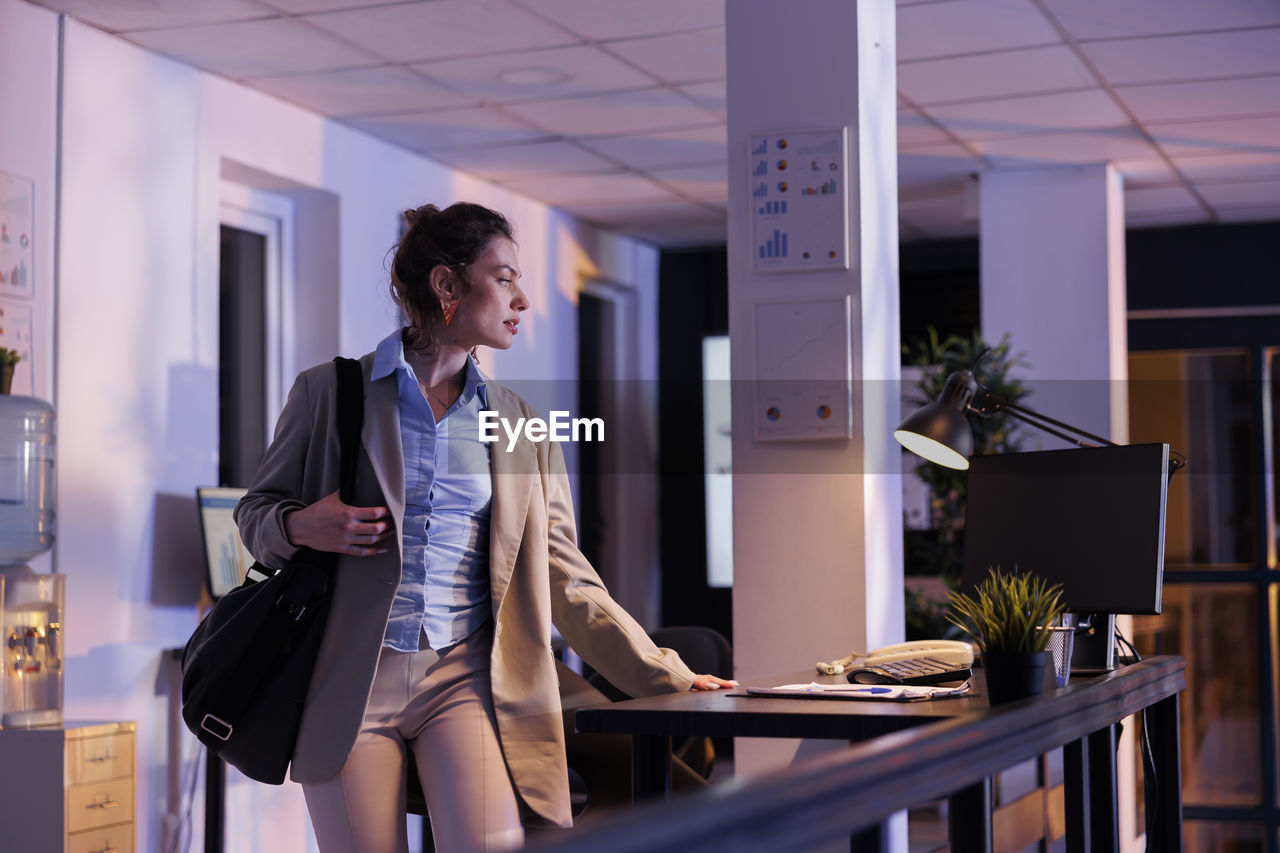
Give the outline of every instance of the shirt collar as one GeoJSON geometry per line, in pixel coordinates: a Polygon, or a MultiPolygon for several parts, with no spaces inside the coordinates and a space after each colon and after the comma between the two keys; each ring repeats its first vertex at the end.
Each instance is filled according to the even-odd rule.
{"type": "MultiPolygon", "coordinates": [[[[372,382],[390,375],[398,369],[404,369],[412,378],[413,372],[405,357],[403,341],[404,329],[398,329],[382,340],[376,348],[370,376],[372,382]]],[[[469,404],[474,396],[478,395],[482,405],[487,407],[487,378],[479,369],[473,358],[466,359],[464,387],[460,399],[463,405],[469,404]]]]}

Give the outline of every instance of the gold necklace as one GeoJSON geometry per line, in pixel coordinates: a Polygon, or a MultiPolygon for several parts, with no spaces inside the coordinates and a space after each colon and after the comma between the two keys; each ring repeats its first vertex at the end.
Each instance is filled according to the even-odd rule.
{"type": "MultiPolygon", "coordinates": [[[[420,387],[427,396],[441,406],[443,410],[448,411],[450,404],[433,393],[429,385],[420,378],[418,378],[418,383],[420,387]]],[[[410,358],[425,370],[428,366],[421,359],[417,351],[409,350],[410,358]]],[[[452,379],[451,377],[444,380],[447,389],[451,390],[450,386],[452,379]]]]}

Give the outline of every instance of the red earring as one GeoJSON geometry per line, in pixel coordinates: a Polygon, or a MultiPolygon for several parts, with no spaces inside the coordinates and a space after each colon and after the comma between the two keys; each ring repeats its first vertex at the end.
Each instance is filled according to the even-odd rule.
{"type": "Polygon", "coordinates": [[[442,301],[442,311],[445,324],[449,325],[456,312],[458,304],[458,299],[449,299],[442,301]]]}

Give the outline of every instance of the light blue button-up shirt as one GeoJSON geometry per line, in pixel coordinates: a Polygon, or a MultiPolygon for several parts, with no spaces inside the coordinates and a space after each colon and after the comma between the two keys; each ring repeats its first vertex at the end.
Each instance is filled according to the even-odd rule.
{"type": "Polygon", "coordinates": [[[433,649],[447,648],[468,636],[491,617],[489,574],[489,538],[492,492],[489,445],[479,442],[479,412],[487,407],[485,379],[471,359],[467,360],[465,388],[438,424],[405,356],[400,329],[378,344],[370,378],[375,380],[394,374],[398,386],[400,426],[405,469],[405,511],[402,528],[403,562],[401,581],[394,598],[383,644],[400,651],[417,651],[422,631],[433,649]]]}

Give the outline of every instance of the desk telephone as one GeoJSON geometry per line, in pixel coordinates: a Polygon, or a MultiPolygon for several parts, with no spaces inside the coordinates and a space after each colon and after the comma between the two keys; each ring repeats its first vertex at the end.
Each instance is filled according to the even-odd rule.
{"type": "Polygon", "coordinates": [[[831,663],[820,662],[816,665],[819,672],[830,675],[846,673],[850,683],[875,684],[930,684],[968,680],[974,658],[972,646],[966,642],[941,640],[924,640],[888,646],[866,653],[852,652],[846,657],[831,663]]]}

